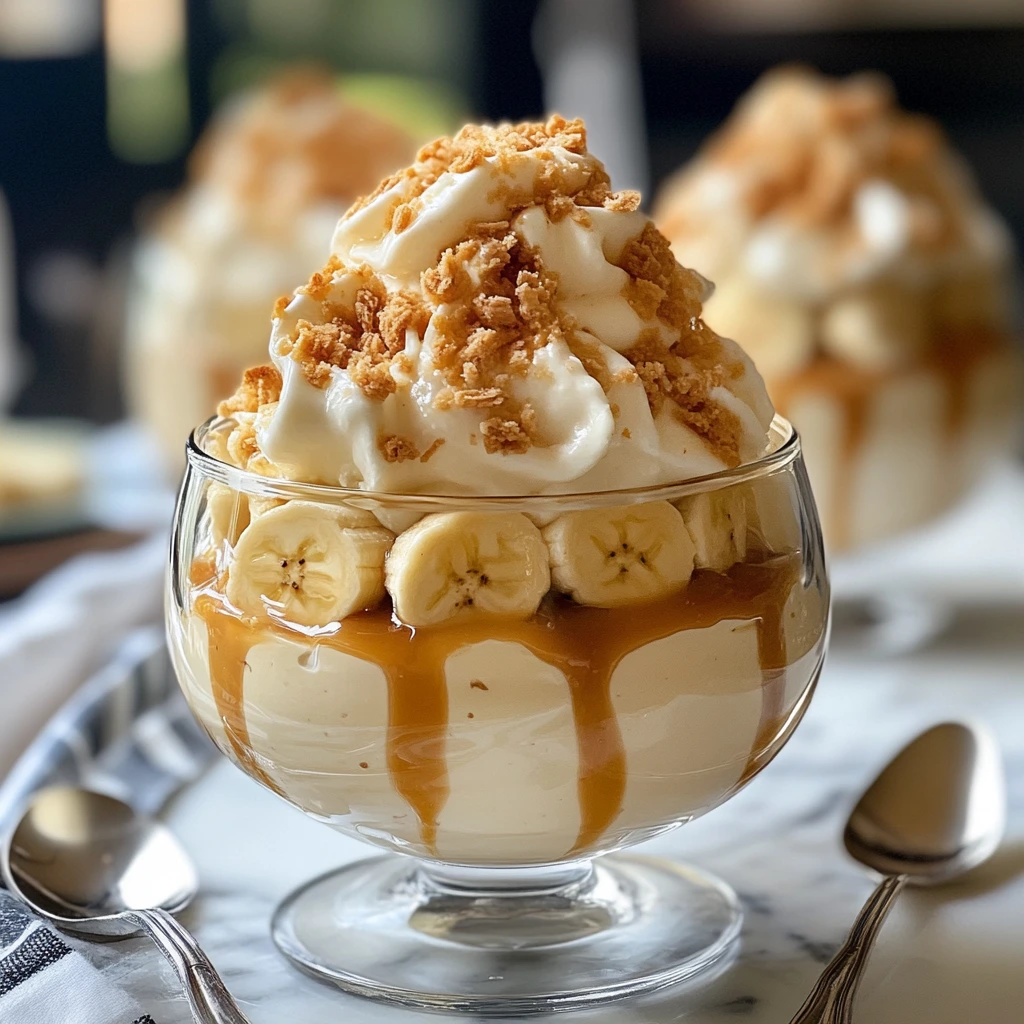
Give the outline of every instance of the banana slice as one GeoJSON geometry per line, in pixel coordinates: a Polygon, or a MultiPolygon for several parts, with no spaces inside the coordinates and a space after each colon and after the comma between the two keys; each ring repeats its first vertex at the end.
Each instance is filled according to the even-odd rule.
{"type": "Polygon", "coordinates": [[[228,435],[226,443],[227,461],[242,468],[248,468],[249,463],[257,453],[254,429],[255,413],[238,412],[233,415],[236,424],[228,435]]]}
{"type": "MultiPolygon", "coordinates": [[[[255,519],[269,511],[284,504],[286,500],[265,495],[250,494],[248,499],[251,518],[255,519]]],[[[259,453],[249,458],[245,468],[250,472],[272,479],[281,477],[277,467],[261,453],[259,453]]]]}
{"type": "Polygon", "coordinates": [[[795,372],[809,362],[814,352],[814,325],[812,313],[806,304],[759,288],[742,277],[731,277],[718,284],[713,294],[704,305],[703,318],[719,334],[734,340],[747,352],[761,374],[768,378],[783,377],[795,372]]]}
{"type": "Polygon", "coordinates": [[[230,566],[226,593],[229,600],[244,612],[257,615],[271,609],[286,620],[305,626],[323,626],[377,603],[384,595],[384,560],[395,537],[378,525],[372,528],[347,526],[337,509],[302,501],[289,501],[255,518],[237,540],[230,566]]]}
{"type": "Polygon", "coordinates": [[[602,607],[614,607],[656,599],[680,590],[689,579],[693,569],[695,548],[679,512],[667,501],[658,501],[644,504],[603,510],[571,512],[560,516],[542,531],[549,548],[552,579],[556,587],[570,594],[581,604],[602,607]]]}
{"type": "Polygon", "coordinates": [[[748,528],[746,546],[755,548],[767,555],[798,551],[802,542],[797,484],[791,474],[775,473],[760,478],[746,485],[748,497],[746,511],[748,528]]]}
{"type": "Polygon", "coordinates": [[[748,531],[748,490],[744,487],[733,487],[722,490],[706,492],[679,500],[677,505],[696,549],[695,562],[698,567],[724,572],[734,564],[746,560],[748,531]]]}
{"type": "Polygon", "coordinates": [[[469,610],[525,619],[534,613],[550,585],[548,554],[539,530],[524,514],[463,512],[429,514],[398,537],[386,562],[386,587],[392,597],[399,620],[412,626],[431,626],[469,610]]]}
{"type": "Polygon", "coordinates": [[[228,450],[228,432],[222,429],[209,431],[204,440],[203,448],[206,453],[219,461],[229,464],[235,464],[228,450]]]}
{"type": "Polygon", "coordinates": [[[928,319],[923,296],[917,291],[890,283],[877,283],[837,299],[824,310],[821,322],[821,339],[824,349],[836,358],[867,370],[881,371],[903,365],[921,353],[927,345],[928,319]]]}
{"type": "Polygon", "coordinates": [[[250,522],[250,512],[246,495],[234,490],[221,482],[211,481],[208,486],[206,494],[207,513],[209,518],[210,532],[214,547],[219,549],[225,541],[233,546],[250,522]]]}

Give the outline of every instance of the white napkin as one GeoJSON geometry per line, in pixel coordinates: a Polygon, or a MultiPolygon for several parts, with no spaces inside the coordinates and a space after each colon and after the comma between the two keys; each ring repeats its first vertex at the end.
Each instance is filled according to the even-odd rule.
{"type": "Polygon", "coordinates": [[[0,774],[2,779],[41,728],[80,684],[108,660],[131,628],[160,620],[167,537],[161,534],[117,552],[83,554],[73,559],[34,585],[20,598],[0,610],[0,774]]]}
{"type": "Polygon", "coordinates": [[[6,893],[0,891],[0,1020],[7,1024],[156,1024],[132,998],[112,984],[59,936],[28,913],[6,893]]]}

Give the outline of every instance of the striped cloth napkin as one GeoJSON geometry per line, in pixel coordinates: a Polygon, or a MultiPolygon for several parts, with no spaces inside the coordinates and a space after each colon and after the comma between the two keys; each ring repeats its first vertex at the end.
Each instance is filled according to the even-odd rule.
{"type": "MultiPolygon", "coordinates": [[[[153,626],[133,632],[110,663],[82,687],[29,746],[0,789],[0,833],[8,834],[19,818],[24,801],[40,787],[52,784],[78,784],[115,795],[146,813],[155,813],[177,789],[198,777],[214,756],[212,744],[202,735],[188,711],[174,681],[161,630],[153,626]]],[[[158,1024],[133,998],[112,984],[57,933],[27,911],[5,891],[0,888],[0,1024],[158,1024]]]]}
{"type": "Polygon", "coordinates": [[[30,914],[6,892],[0,891],[0,1021],[4,1024],[157,1024],[124,990],[114,986],[59,936],[30,914]]]}

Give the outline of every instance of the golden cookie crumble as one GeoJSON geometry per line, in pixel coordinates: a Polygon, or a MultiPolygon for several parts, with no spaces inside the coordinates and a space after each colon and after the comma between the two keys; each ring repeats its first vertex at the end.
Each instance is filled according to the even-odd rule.
{"type": "MultiPolygon", "coordinates": [[[[416,198],[444,173],[466,173],[489,159],[505,163],[530,150],[543,155],[531,189],[515,195],[505,181],[498,184],[508,216],[500,220],[473,223],[420,274],[419,289],[390,287],[369,265],[350,266],[336,254],[296,292],[319,305],[319,318],[299,317],[278,340],[276,354],[296,360],[309,384],[323,390],[342,369],[369,400],[382,401],[410,384],[415,367],[406,347],[411,335],[429,342],[430,359],[441,383],[432,400],[437,410],[461,409],[480,413],[475,435],[489,454],[512,456],[546,444],[534,407],[516,397],[516,382],[535,372],[534,353],[556,339],[563,342],[606,393],[618,383],[642,382],[653,415],[665,409],[705,440],[710,450],[729,466],[739,464],[740,420],[712,398],[713,389],[744,373],[743,364],[727,360],[720,338],[700,319],[707,282],[675,261],[665,237],[649,221],[623,248],[614,263],[627,275],[621,295],[647,326],[623,354],[631,366],[610,371],[601,344],[584,332],[558,301],[559,278],[511,226],[516,213],[542,204],[552,221],[571,216],[587,227],[589,207],[631,214],[640,206],[638,192],[613,192],[602,164],[587,153],[584,124],[555,116],[542,124],[472,126],[423,148],[413,166],[391,177],[345,215],[350,218],[401,181],[402,209],[391,211],[391,233],[406,229],[418,213],[416,198]],[[549,155],[555,146],[586,158],[570,172],[549,155]]],[[[376,446],[385,462],[427,461],[443,443],[440,439],[422,452],[408,437],[381,435],[376,446]]],[[[248,413],[251,400],[237,397],[231,401],[248,413]]],[[[287,299],[278,300],[276,317],[286,316],[287,299]]]]}
{"type": "Polygon", "coordinates": [[[306,379],[317,388],[327,388],[334,368],[346,370],[355,384],[370,398],[381,400],[397,391],[397,383],[391,372],[393,363],[405,359],[406,331],[412,330],[422,337],[430,320],[430,310],[420,295],[407,291],[389,292],[382,280],[365,265],[351,272],[360,279],[352,304],[333,302],[328,298],[332,285],[332,275],[340,269],[340,263],[335,256],[322,271],[315,273],[303,292],[320,303],[323,322],[316,323],[300,318],[289,336],[280,342],[278,353],[290,357],[301,365],[306,379]]]}
{"type": "MultiPolygon", "coordinates": [[[[775,215],[809,228],[853,225],[856,217],[855,196],[867,181],[887,181],[910,199],[912,245],[923,250],[945,249],[964,242],[967,226],[963,217],[962,182],[949,174],[940,157],[950,148],[942,130],[932,119],[899,109],[891,83],[883,76],[866,72],[835,81],[802,66],[788,66],[766,73],[704,148],[701,159],[706,165],[741,169],[738,200],[753,221],[775,215]]],[[[668,200],[658,214],[658,221],[670,237],[685,237],[691,229],[689,210],[668,200]]]]}
{"type": "Polygon", "coordinates": [[[405,164],[415,144],[404,132],[383,119],[344,100],[331,73],[310,66],[285,72],[216,119],[200,140],[189,162],[191,181],[207,183],[234,194],[255,219],[270,224],[282,223],[317,201],[331,200],[348,202],[368,189],[393,167],[405,164]]]}

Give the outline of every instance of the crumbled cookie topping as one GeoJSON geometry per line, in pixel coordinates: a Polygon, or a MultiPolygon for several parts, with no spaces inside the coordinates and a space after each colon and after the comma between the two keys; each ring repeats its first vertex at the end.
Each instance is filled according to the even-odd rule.
{"type": "Polygon", "coordinates": [[[419,458],[420,463],[427,463],[445,443],[445,438],[440,437],[435,439],[419,458]]]}
{"type": "Polygon", "coordinates": [[[255,413],[263,406],[279,401],[283,384],[280,372],[272,365],[261,365],[245,370],[239,387],[231,397],[220,402],[217,409],[218,415],[227,417],[240,412],[255,413]]]}
{"type": "Polygon", "coordinates": [[[445,173],[461,174],[472,170],[488,160],[496,159],[500,170],[507,171],[514,159],[524,153],[539,151],[544,158],[531,190],[513,195],[507,184],[498,184],[490,199],[504,199],[512,212],[533,204],[544,205],[553,220],[558,220],[582,207],[603,206],[608,209],[632,211],[638,208],[641,196],[635,191],[612,192],[606,171],[598,161],[592,160],[585,183],[570,182],[565,170],[549,153],[553,146],[581,156],[587,155],[585,127],[581,119],[569,120],[554,114],[546,123],[501,124],[496,126],[467,125],[451,138],[441,138],[421,148],[412,166],[387,178],[371,193],[355,202],[342,219],[348,219],[398,185],[404,184],[402,199],[397,199],[389,215],[388,228],[397,234],[407,230],[423,207],[419,197],[445,173]]]}
{"type": "Polygon", "coordinates": [[[402,291],[389,293],[380,278],[365,267],[355,272],[363,279],[351,306],[329,301],[333,275],[342,265],[331,262],[324,270],[314,274],[304,290],[306,294],[320,302],[325,321],[317,324],[300,318],[288,337],[279,342],[279,354],[290,356],[301,364],[306,379],[317,388],[327,388],[334,368],[345,369],[367,397],[382,400],[396,391],[397,385],[391,369],[395,360],[403,359],[407,331],[412,330],[422,337],[430,318],[430,310],[418,294],[402,291]]]}
{"type": "Polygon", "coordinates": [[[420,458],[420,452],[412,441],[400,435],[382,435],[378,440],[378,447],[384,459],[389,463],[402,462],[420,458]]]}
{"type": "Polygon", "coordinates": [[[442,305],[431,320],[435,331],[434,360],[448,386],[436,398],[438,408],[503,408],[503,415],[480,424],[489,451],[522,452],[531,446],[530,432],[513,410],[511,389],[514,378],[526,376],[535,350],[565,332],[553,302],[557,281],[543,269],[536,254],[523,244],[506,223],[479,225],[470,238],[442,254],[438,266],[423,274],[423,290],[442,305]]]}
{"type": "MultiPolygon", "coordinates": [[[[914,243],[924,249],[957,243],[963,237],[962,200],[955,194],[963,185],[952,179],[940,157],[948,145],[939,126],[930,119],[899,110],[891,84],[883,76],[862,74],[835,81],[803,68],[791,67],[770,72],[759,82],[705,149],[703,159],[707,165],[743,169],[738,181],[741,198],[752,220],[777,215],[810,227],[837,227],[855,219],[854,199],[861,186],[869,180],[887,180],[910,199],[913,210],[911,228],[914,243]]],[[[659,214],[659,222],[671,237],[684,237],[693,229],[692,212],[668,198],[659,214]]],[[[682,192],[689,179],[682,177],[679,188],[682,192]]]]}
{"type": "Polygon", "coordinates": [[[634,367],[644,386],[653,412],[657,415],[666,400],[672,402],[672,412],[680,421],[703,438],[714,454],[729,466],[739,465],[742,428],[739,418],[710,397],[710,390],[743,373],[742,364],[725,360],[721,340],[701,319],[704,284],[700,276],[676,263],[666,238],[651,224],[625,246],[618,263],[631,276],[624,295],[643,319],[657,318],[678,337],[668,348],[656,328],[642,332],[636,345],[624,353],[634,367]]]}
{"type": "Polygon", "coordinates": [[[671,412],[680,422],[703,438],[710,450],[728,466],[737,466],[740,461],[739,446],[742,428],[738,417],[709,396],[712,389],[723,384],[730,371],[720,360],[720,339],[700,321],[694,330],[667,349],[656,330],[644,331],[636,345],[624,354],[633,364],[643,384],[653,412],[657,415],[666,402],[671,402],[671,412]]]}
{"type": "Polygon", "coordinates": [[[393,167],[407,161],[414,143],[398,128],[363,109],[344,102],[331,74],[311,69],[288,72],[219,115],[198,143],[190,162],[190,176],[194,182],[210,183],[237,196],[256,219],[277,225],[313,204],[327,199],[345,203],[367,190],[393,167]]]}
{"type": "Polygon", "coordinates": [[[705,283],[700,276],[677,263],[667,240],[652,223],[648,223],[640,235],[628,242],[619,257],[618,264],[631,277],[625,288],[625,296],[641,318],[650,319],[656,317],[672,328],[682,330],[690,328],[692,321],[700,316],[705,283]]]}
{"type": "MultiPolygon", "coordinates": [[[[420,212],[422,193],[444,173],[467,173],[487,160],[506,167],[530,151],[537,167],[530,189],[508,183],[521,177],[496,175],[505,219],[470,224],[420,275],[419,288],[399,289],[367,265],[352,266],[336,255],[297,292],[319,309],[288,322],[283,299],[274,310],[288,325],[277,337],[277,355],[295,360],[312,386],[325,390],[339,369],[370,399],[381,402],[409,385],[416,374],[415,357],[432,359],[434,407],[439,410],[464,410],[478,418],[470,439],[491,454],[514,455],[548,443],[533,407],[522,399],[520,381],[542,370],[533,366],[536,353],[553,341],[562,341],[607,394],[616,384],[642,382],[654,414],[668,406],[678,419],[706,439],[712,450],[731,466],[739,461],[740,422],[711,397],[713,389],[736,375],[736,366],[726,365],[720,340],[701,320],[704,279],[677,264],[664,237],[650,222],[623,246],[616,263],[628,278],[621,295],[649,327],[623,355],[630,365],[610,371],[604,346],[584,333],[558,300],[559,279],[513,227],[513,219],[522,208],[544,206],[551,221],[571,216],[582,225],[593,224],[596,206],[629,215],[640,206],[638,192],[612,192],[604,167],[587,153],[584,125],[555,116],[545,123],[468,128],[422,149],[414,166],[391,177],[346,216],[351,216],[396,185],[396,199],[388,214],[392,237],[408,229],[420,212]],[[558,147],[583,159],[568,163],[551,152],[558,147]]],[[[428,461],[444,441],[440,437],[423,452],[411,438],[382,433],[376,444],[385,462],[428,461]]],[[[255,412],[264,402],[245,393],[224,408],[255,412]]]]}
{"type": "Polygon", "coordinates": [[[488,454],[520,454],[528,451],[534,442],[532,431],[534,418],[533,408],[526,404],[517,418],[506,418],[495,416],[483,421],[481,425],[484,447],[488,454]]]}

